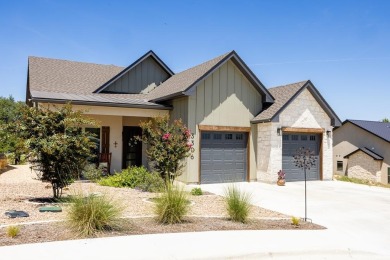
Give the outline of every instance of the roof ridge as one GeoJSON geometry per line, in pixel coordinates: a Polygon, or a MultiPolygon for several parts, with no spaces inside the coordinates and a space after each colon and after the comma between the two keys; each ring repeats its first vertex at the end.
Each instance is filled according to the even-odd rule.
{"type": "Polygon", "coordinates": [[[346,119],[346,121],[353,121],[368,122],[379,123],[390,124],[390,122],[386,122],[378,121],[370,120],[356,119],[346,119]]]}
{"type": "Polygon", "coordinates": [[[275,89],[289,86],[297,84],[301,84],[301,83],[303,84],[311,80],[304,80],[302,81],[296,82],[283,85],[281,85],[273,87],[268,88],[269,90],[271,89],[275,89]]]}
{"type": "Polygon", "coordinates": [[[231,51],[226,53],[213,58],[201,63],[194,66],[188,68],[175,74],[174,76],[182,73],[187,71],[201,66],[207,63],[218,59],[222,59],[227,56],[234,52],[234,50],[231,51]]]}
{"type": "Polygon", "coordinates": [[[97,65],[100,66],[107,66],[121,68],[125,68],[125,67],[112,64],[102,64],[91,62],[76,61],[72,60],[65,59],[51,58],[44,57],[32,56],[28,56],[28,60],[30,60],[30,58],[39,59],[49,60],[54,61],[60,61],[76,63],[81,64],[97,65]]]}

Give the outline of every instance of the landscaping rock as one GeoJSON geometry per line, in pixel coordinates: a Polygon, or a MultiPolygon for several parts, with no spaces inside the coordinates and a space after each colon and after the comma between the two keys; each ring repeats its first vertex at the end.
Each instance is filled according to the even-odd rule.
{"type": "Polygon", "coordinates": [[[5,215],[10,218],[25,217],[29,217],[29,214],[28,213],[24,211],[10,210],[5,212],[5,215]]]}

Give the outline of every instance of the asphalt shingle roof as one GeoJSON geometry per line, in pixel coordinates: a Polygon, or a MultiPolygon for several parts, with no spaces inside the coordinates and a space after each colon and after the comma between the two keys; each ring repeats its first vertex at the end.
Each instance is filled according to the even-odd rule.
{"type": "Polygon", "coordinates": [[[154,100],[173,95],[178,94],[186,90],[201,78],[214,67],[232,52],[229,52],[196,66],[174,75],[164,82],[159,86],[150,92],[148,96],[149,100],[154,100]]]}
{"type": "Polygon", "coordinates": [[[358,151],[361,151],[372,157],[375,160],[383,160],[383,157],[377,154],[369,149],[365,147],[361,147],[363,148],[359,148],[349,154],[343,157],[346,158],[350,157],[350,156],[358,151]]]}
{"type": "Polygon", "coordinates": [[[390,142],[390,123],[388,123],[377,121],[356,120],[345,120],[344,124],[348,122],[349,122],[373,134],[387,141],[388,142],[390,142]]]}
{"type": "Polygon", "coordinates": [[[265,109],[261,112],[254,118],[253,117],[252,122],[256,122],[267,121],[271,120],[294,96],[308,81],[303,81],[299,82],[286,85],[270,88],[268,90],[275,99],[275,101],[272,105],[265,109]]]}

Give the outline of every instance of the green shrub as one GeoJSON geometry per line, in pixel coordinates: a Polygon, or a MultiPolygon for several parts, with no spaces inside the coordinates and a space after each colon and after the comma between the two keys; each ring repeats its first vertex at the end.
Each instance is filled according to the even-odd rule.
{"type": "Polygon", "coordinates": [[[203,195],[203,192],[201,188],[199,186],[198,188],[194,188],[191,190],[191,194],[195,196],[198,196],[203,195]]]}
{"type": "Polygon", "coordinates": [[[68,223],[69,227],[78,234],[82,236],[88,236],[95,235],[99,231],[111,230],[116,228],[120,228],[120,217],[124,209],[118,203],[111,200],[104,195],[100,196],[94,195],[90,195],[86,197],[79,194],[74,196],[67,215],[68,223]]]}
{"type": "Polygon", "coordinates": [[[292,225],[297,226],[299,226],[300,222],[300,218],[292,216],[291,221],[292,225]]]}
{"type": "Polygon", "coordinates": [[[159,223],[166,224],[170,224],[181,223],[185,215],[189,209],[189,205],[186,192],[181,188],[179,188],[169,183],[168,182],[166,188],[164,192],[156,201],[155,208],[155,212],[157,215],[157,219],[159,223]]]}
{"type": "Polygon", "coordinates": [[[159,192],[163,190],[164,186],[164,182],[162,178],[156,173],[151,173],[143,166],[138,167],[134,166],[125,169],[121,172],[111,176],[105,177],[99,180],[98,183],[103,186],[122,187],[137,188],[143,191],[155,192],[159,192]]]}
{"type": "Polygon", "coordinates": [[[14,238],[19,235],[20,232],[20,228],[17,226],[9,226],[8,228],[7,226],[6,232],[7,236],[13,238],[14,238]]]}
{"type": "Polygon", "coordinates": [[[225,195],[226,207],[231,220],[238,222],[246,223],[248,217],[251,209],[250,200],[251,202],[251,195],[247,193],[240,191],[240,189],[233,185],[232,186],[228,186],[225,191],[225,195]]]}
{"type": "Polygon", "coordinates": [[[97,168],[95,164],[89,164],[87,165],[86,165],[82,173],[84,178],[95,182],[99,180],[103,176],[103,172],[102,168],[97,168]]]}

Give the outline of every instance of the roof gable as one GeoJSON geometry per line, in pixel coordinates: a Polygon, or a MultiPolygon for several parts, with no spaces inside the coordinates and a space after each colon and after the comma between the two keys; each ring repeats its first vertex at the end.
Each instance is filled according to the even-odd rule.
{"type": "Polygon", "coordinates": [[[390,142],[390,123],[384,122],[375,121],[357,120],[344,120],[343,125],[347,123],[350,123],[374,135],[388,142],[390,142]]]}
{"type": "Polygon", "coordinates": [[[205,79],[229,60],[231,60],[250,82],[263,97],[263,102],[267,102],[271,103],[275,100],[256,76],[242,60],[235,51],[227,53],[177,74],[173,76],[151,92],[149,96],[149,100],[154,101],[162,101],[171,99],[178,96],[189,95],[195,92],[196,88],[201,81],[205,79]]]}
{"type": "Polygon", "coordinates": [[[348,154],[349,155],[344,156],[344,158],[348,158],[354,154],[359,151],[361,151],[373,158],[375,160],[383,160],[383,157],[374,152],[366,147],[362,147],[364,148],[359,148],[348,154]]]}
{"type": "Polygon", "coordinates": [[[269,122],[277,118],[278,115],[297,97],[301,94],[303,90],[308,89],[318,103],[327,114],[331,118],[333,126],[337,126],[341,125],[341,121],[336,114],[318,91],[311,82],[312,81],[308,80],[272,88],[269,89],[270,93],[274,96],[275,100],[274,104],[266,108],[261,112],[253,119],[251,121],[252,123],[269,122]]]}
{"type": "Polygon", "coordinates": [[[152,83],[158,84],[161,82],[152,82],[155,81],[163,81],[175,74],[151,49],[150,51],[145,54],[138,59],[102,85],[97,89],[92,92],[95,93],[121,93],[134,94],[138,93],[147,87],[152,83]],[[124,80],[126,86],[122,87],[121,81],[122,77],[128,76],[132,71],[134,75],[133,78],[137,77],[141,79],[144,78],[143,80],[138,80],[134,79],[136,82],[132,85],[129,79],[124,80]],[[148,69],[150,70],[152,68],[158,71],[160,75],[156,77],[148,75],[148,69]],[[145,68],[143,72],[140,72],[144,75],[139,75],[139,71],[142,71],[142,69],[137,69],[143,66],[147,65],[149,68],[145,68]]]}

